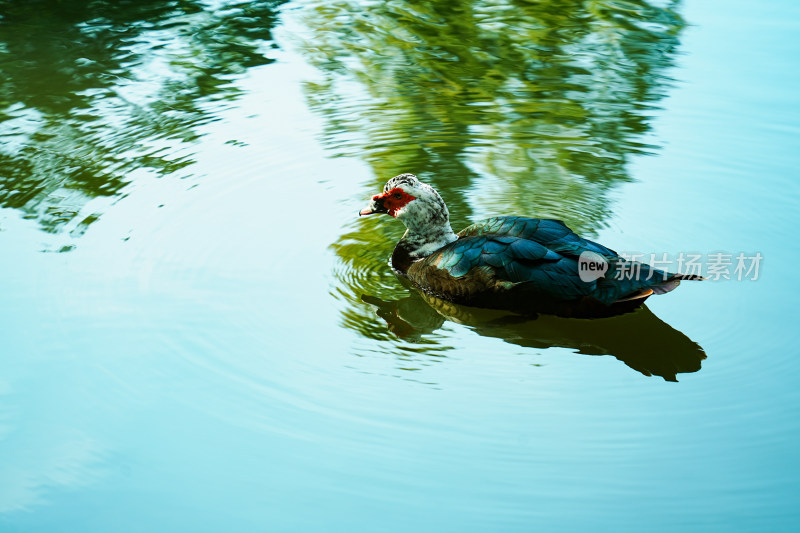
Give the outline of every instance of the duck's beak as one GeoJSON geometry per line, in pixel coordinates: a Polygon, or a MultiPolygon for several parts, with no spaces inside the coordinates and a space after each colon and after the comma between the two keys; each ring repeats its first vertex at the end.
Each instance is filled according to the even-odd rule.
{"type": "Polygon", "coordinates": [[[359,216],[365,215],[376,214],[384,214],[388,213],[388,209],[384,206],[384,199],[383,195],[376,195],[372,197],[372,198],[368,206],[360,211],[359,212],[359,216]]]}

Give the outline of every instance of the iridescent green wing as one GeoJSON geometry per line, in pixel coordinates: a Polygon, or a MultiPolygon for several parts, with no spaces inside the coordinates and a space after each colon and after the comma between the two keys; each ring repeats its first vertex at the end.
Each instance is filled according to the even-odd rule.
{"type": "Polygon", "coordinates": [[[617,257],[617,253],[610,249],[592,241],[584,239],[576,234],[560,220],[550,219],[539,219],[517,216],[501,216],[484,220],[467,227],[458,234],[462,237],[489,235],[512,237],[536,242],[559,254],[576,257],[585,251],[590,251],[606,257],[617,257]]]}

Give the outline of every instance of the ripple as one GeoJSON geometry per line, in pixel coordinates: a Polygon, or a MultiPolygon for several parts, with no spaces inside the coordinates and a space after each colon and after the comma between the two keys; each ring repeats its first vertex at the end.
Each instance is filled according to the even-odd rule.
{"type": "MultiPolygon", "coordinates": [[[[48,233],[70,232],[87,205],[96,199],[123,197],[134,180],[165,176],[186,178],[196,160],[196,142],[242,92],[234,83],[248,68],[271,62],[260,53],[265,39],[270,39],[269,21],[274,22],[275,2],[259,3],[245,10],[237,5],[220,5],[213,9],[137,7],[114,9],[102,2],[90,9],[77,8],[67,15],[59,9],[44,14],[35,6],[16,6],[4,11],[0,56],[3,60],[5,101],[13,103],[0,110],[0,135],[4,140],[0,156],[0,206],[17,209],[48,233]]],[[[96,210],[92,214],[96,219],[104,213],[96,210]]]]}

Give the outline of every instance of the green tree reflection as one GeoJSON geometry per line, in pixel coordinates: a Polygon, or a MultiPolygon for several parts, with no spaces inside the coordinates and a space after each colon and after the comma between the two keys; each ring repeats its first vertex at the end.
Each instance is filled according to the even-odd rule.
{"type": "Polygon", "coordinates": [[[400,171],[413,171],[445,193],[457,222],[472,213],[464,196],[478,176],[495,175],[505,188],[504,201],[519,199],[510,209],[530,212],[533,197],[538,210],[564,218],[579,229],[596,224],[607,212],[606,192],[615,182],[628,180],[625,165],[631,155],[648,151],[643,136],[648,130],[648,114],[669,84],[664,69],[670,66],[683,24],[672,1],[659,8],[642,1],[625,2],[569,0],[541,2],[468,0],[449,2],[394,1],[366,4],[343,2],[317,7],[305,20],[314,33],[304,46],[309,59],[325,73],[323,81],[307,85],[310,104],[328,118],[325,142],[335,154],[363,158],[375,170],[376,184],[400,171]]]}
{"type": "Polygon", "coordinates": [[[215,119],[223,101],[235,99],[240,93],[233,82],[245,69],[272,61],[265,55],[280,0],[245,2],[218,2],[212,7],[201,1],[170,0],[67,2],[56,0],[35,0],[22,2],[0,0],[0,207],[20,209],[26,217],[38,220],[42,228],[53,233],[71,228],[74,234],[95,220],[101,214],[81,212],[92,198],[117,196],[139,170],[160,175],[172,174],[191,164],[199,127],[215,119]]]}
{"type": "MultiPolygon", "coordinates": [[[[590,234],[602,226],[609,213],[609,190],[630,179],[625,168],[632,155],[653,151],[646,138],[649,118],[671,83],[665,72],[671,66],[684,22],[676,11],[679,1],[649,2],[642,0],[565,0],[541,1],[461,0],[438,2],[391,0],[384,2],[337,2],[310,9],[304,21],[312,33],[304,42],[305,55],[319,68],[323,79],[306,85],[309,104],[327,119],[323,142],[336,155],[360,158],[370,165],[376,178],[365,198],[378,191],[388,176],[412,171],[443,193],[456,229],[489,214],[515,214],[560,218],[578,232],[590,234]]],[[[400,298],[404,290],[387,272],[386,259],[402,230],[401,225],[371,220],[353,222],[333,247],[341,260],[338,274],[346,300],[345,323],[372,337],[380,330],[373,309],[360,300],[365,293],[386,300],[400,298]]]]}

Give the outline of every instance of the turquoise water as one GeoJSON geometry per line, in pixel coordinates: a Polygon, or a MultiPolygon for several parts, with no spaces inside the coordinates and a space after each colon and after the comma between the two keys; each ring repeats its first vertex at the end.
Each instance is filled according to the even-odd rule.
{"type": "Polygon", "coordinates": [[[800,401],[792,279],[798,254],[791,232],[800,220],[798,180],[800,8],[796,3],[591,1],[527,2],[152,2],[99,2],[82,9],[59,2],[0,3],[0,274],[4,292],[0,387],[0,531],[585,531],[792,531],[798,525],[800,401]],[[389,176],[412,171],[442,192],[457,229],[487,216],[515,213],[564,219],[572,228],[619,251],[665,254],[762,254],[758,279],[687,282],[671,294],[648,300],[647,310],[608,321],[500,321],[426,300],[397,280],[385,263],[403,228],[395,219],[355,216],[389,176]]]}

